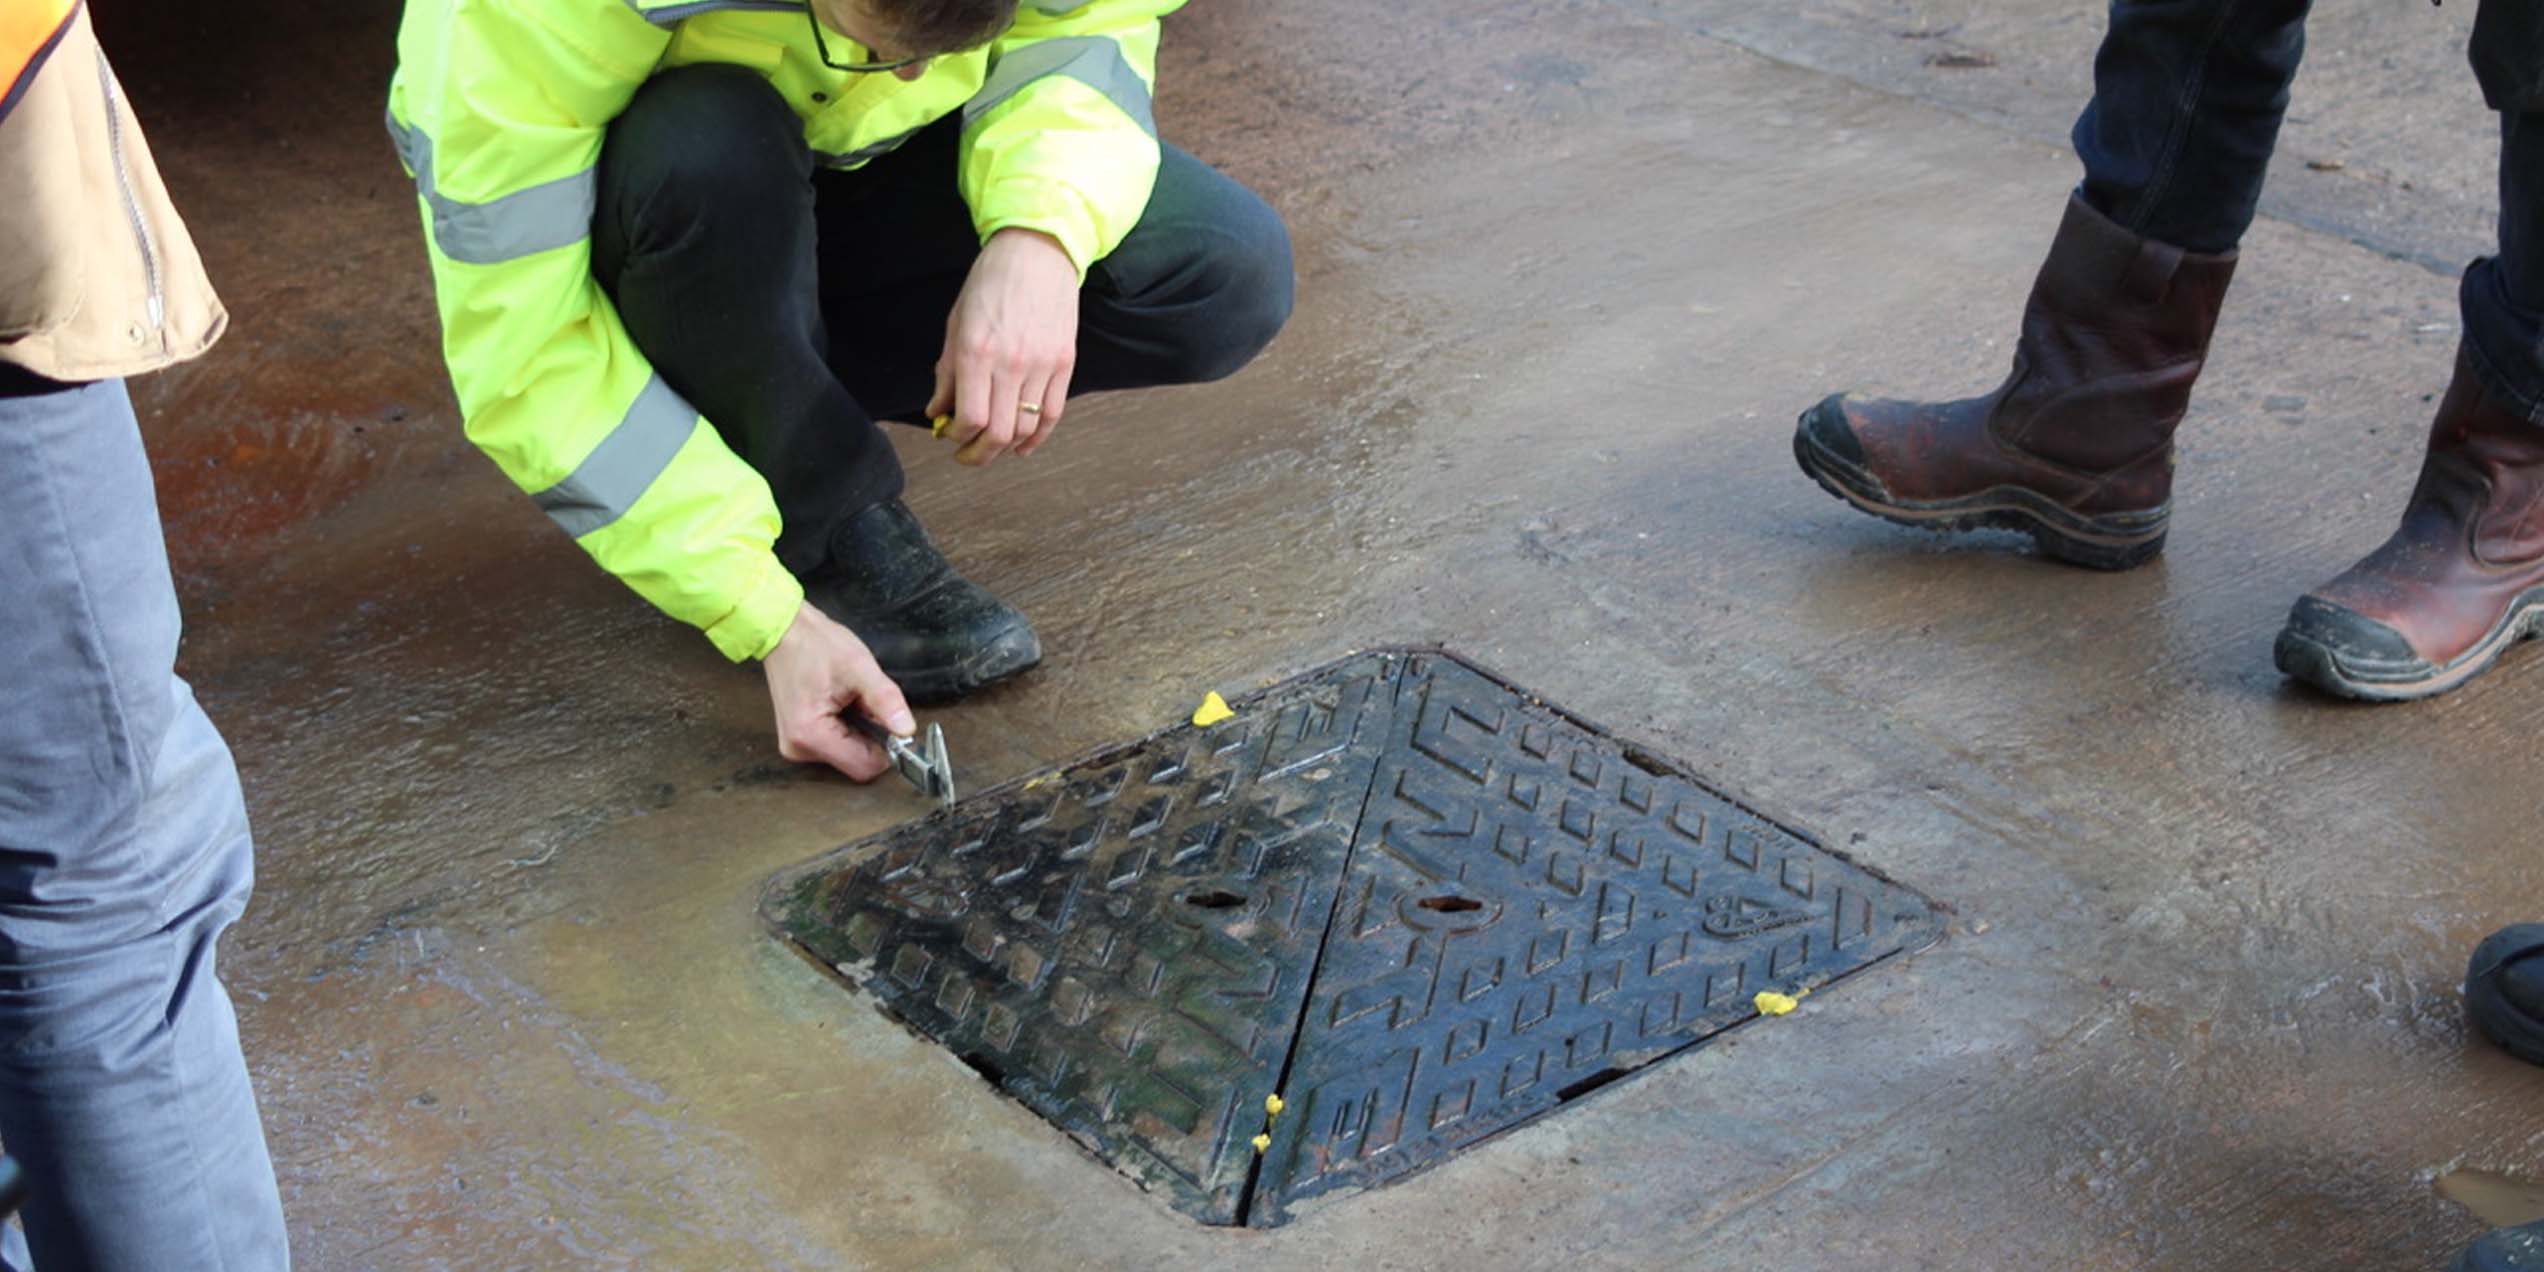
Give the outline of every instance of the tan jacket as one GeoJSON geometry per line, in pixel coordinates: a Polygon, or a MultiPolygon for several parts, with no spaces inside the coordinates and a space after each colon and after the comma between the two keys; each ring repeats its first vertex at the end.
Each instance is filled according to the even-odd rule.
{"type": "Polygon", "coordinates": [[[196,356],[211,346],[226,326],[226,317],[185,228],[171,204],[132,113],[93,33],[85,6],[76,0],[0,0],[15,12],[0,31],[0,236],[0,359],[55,380],[79,382],[146,372],[196,356]],[[50,9],[37,33],[27,13],[50,9]]]}

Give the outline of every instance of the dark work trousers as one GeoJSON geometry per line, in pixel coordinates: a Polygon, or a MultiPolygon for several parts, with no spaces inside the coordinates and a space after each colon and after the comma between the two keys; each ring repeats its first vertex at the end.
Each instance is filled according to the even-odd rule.
{"type": "MultiPolygon", "coordinates": [[[[2074,143],[2086,169],[2083,196],[2106,216],[2149,238],[2197,251],[2220,252],[2236,247],[2252,219],[2302,53],[2309,0],[2116,0],[2095,65],[2095,97],[2074,127],[2074,143]]],[[[2502,116],[2500,253],[2469,266],[2461,292],[2467,343],[2488,390],[2530,418],[2544,423],[2544,0],[2480,0],[2471,47],[2472,63],[2489,105],[2502,116]]]]}
{"type": "MultiPolygon", "coordinates": [[[[609,129],[601,161],[593,243],[594,270],[636,343],[656,368],[771,485],[783,522],[778,556],[799,578],[821,567],[836,523],[903,490],[904,473],[877,420],[918,421],[931,395],[948,319],[980,244],[957,183],[959,116],[923,130],[900,149],[851,172],[817,169],[797,116],[758,74],[734,66],[704,65],[667,70],[650,81],[609,129]]],[[[1072,393],[1198,382],[1227,376],[1253,360],[1287,320],[1294,290],[1289,238],[1279,217],[1252,192],[1170,144],[1145,215],[1122,245],[1088,271],[1072,393]]]]}

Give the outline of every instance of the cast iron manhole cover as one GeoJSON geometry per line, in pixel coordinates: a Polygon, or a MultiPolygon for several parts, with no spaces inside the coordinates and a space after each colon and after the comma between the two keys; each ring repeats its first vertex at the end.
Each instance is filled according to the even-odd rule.
{"type": "Polygon", "coordinates": [[[971,800],[778,877],[763,912],[782,935],[1114,1165],[1206,1223],[1276,1226],[1299,1200],[1401,1177],[1751,1018],[1757,991],[1814,987],[1936,938],[1933,905],[1458,658],[1426,650],[1364,654],[1256,694],[1215,727],[1181,726],[971,800]]]}

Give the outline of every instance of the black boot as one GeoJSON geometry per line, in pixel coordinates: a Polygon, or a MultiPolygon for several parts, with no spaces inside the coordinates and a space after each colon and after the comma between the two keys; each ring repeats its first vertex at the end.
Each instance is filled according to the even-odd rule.
{"type": "Polygon", "coordinates": [[[2496,1229],[2478,1239],[2462,1253],[2453,1267],[2453,1272],[2544,1272],[2544,1220],[2517,1226],[2496,1229]]]}
{"type": "Polygon", "coordinates": [[[808,601],[855,632],[914,706],[949,702],[1025,672],[1041,661],[1040,640],[1023,614],[954,571],[901,500],[893,499],[872,506],[843,522],[832,535],[829,562],[803,579],[808,601]]]}
{"type": "MultiPolygon", "coordinates": [[[[2544,1064],[2544,924],[2520,924],[2497,931],[2478,945],[2470,961],[2465,986],[2468,1013],[2481,1030],[2512,1055],[2532,1063],[2544,1064]]],[[[2453,1272],[2544,1272],[2544,1221],[2493,1230],[2469,1246],[2452,1266],[2453,1272]]]]}
{"type": "Polygon", "coordinates": [[[2544,1064],[2544,924],[2521,924],[2502,929],[2482,941],[2471,957],[2465,988],[2468,1013],[2480,1029],[2506,1051],[2531,1063],[2544,1064]]]}

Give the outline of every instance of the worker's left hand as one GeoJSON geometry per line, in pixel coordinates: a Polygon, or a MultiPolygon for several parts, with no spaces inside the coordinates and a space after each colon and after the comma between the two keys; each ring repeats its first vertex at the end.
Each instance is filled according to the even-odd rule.
{"type": "Polygon", "coordinates": [[[979,467],[1010,451],[1026,456],[1048,439],[1064,413],[1077,343],[1079,283],[1075,264],[1056,239],[1034,231],[1012,228],[999,231],[983,247],[949,318],[947,344],[935,369],[936,389],[926,412],[931,419],[953,416],[946,433],[961,442],[957,461],[979,467]]]}

